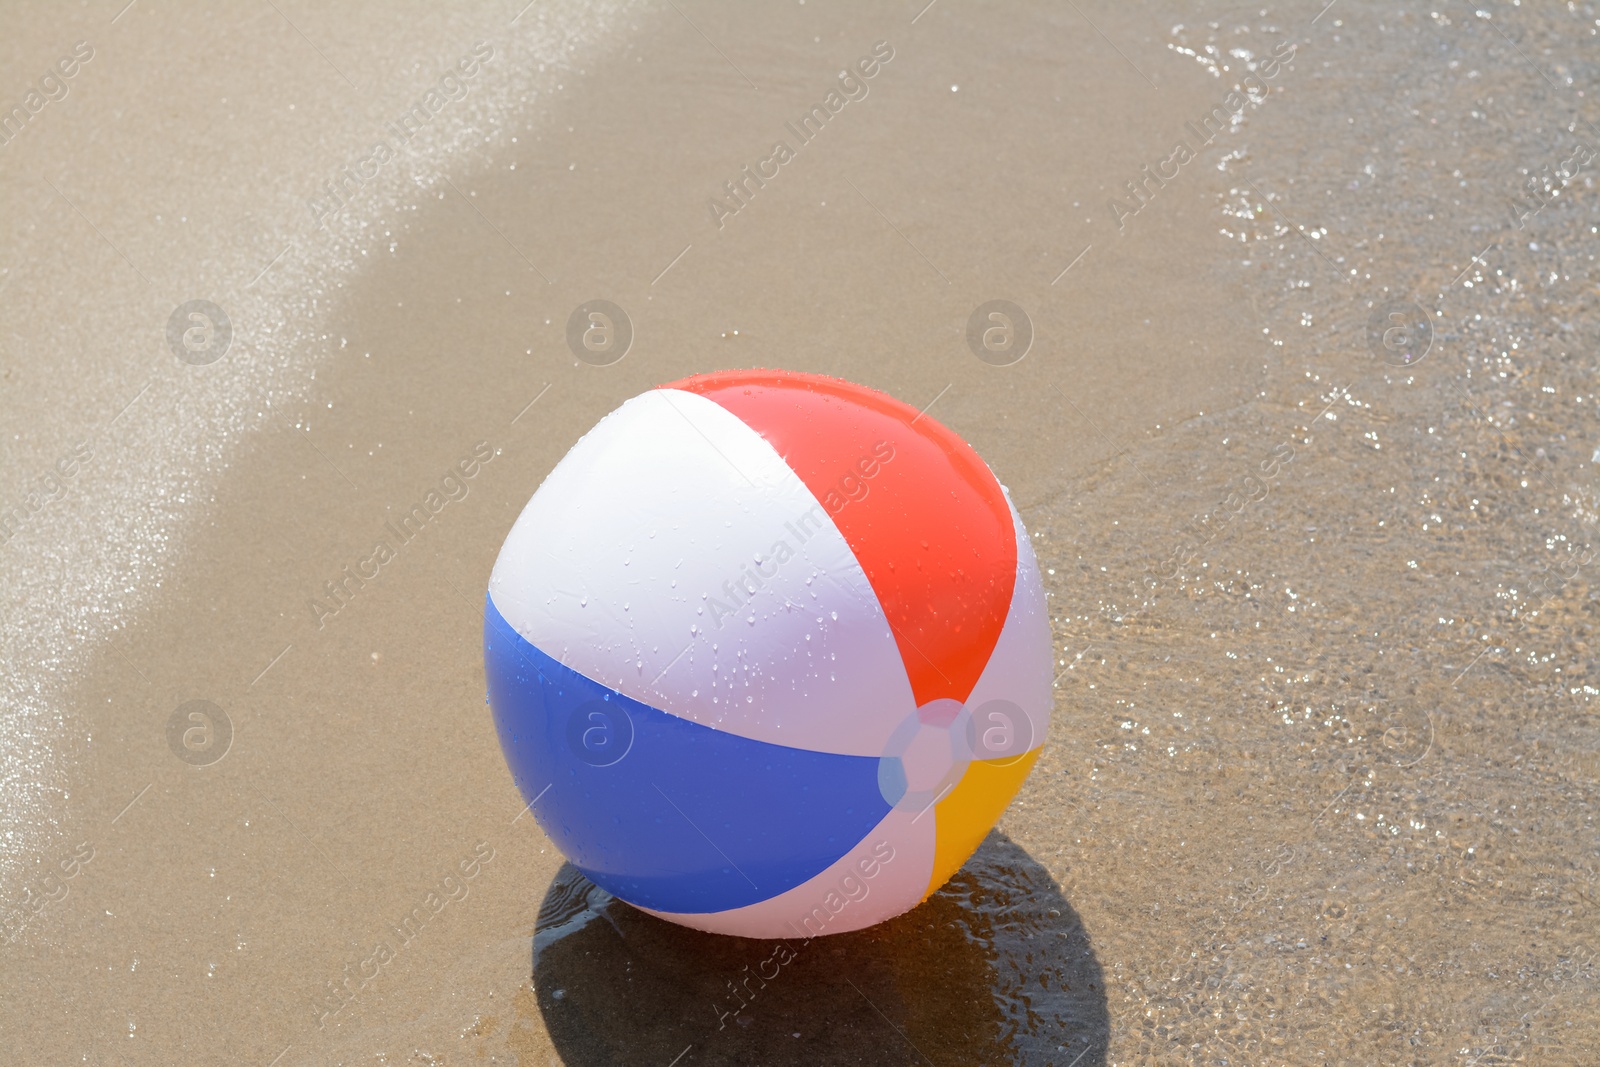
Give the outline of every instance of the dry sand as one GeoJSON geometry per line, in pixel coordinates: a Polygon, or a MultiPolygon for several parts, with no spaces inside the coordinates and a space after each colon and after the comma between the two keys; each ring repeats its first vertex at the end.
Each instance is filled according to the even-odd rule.
{"type": "Polygon", "coordinates": [[[374,5],[190,7],[13,7],[0,17],[0,109],[53,92],[0,153],[0,500],[16,518],[0,552],[5,607],[0,733],[0,1044],[25,1063],[465,1064],[478,1063],[1580,1064],[1599,1043],[1594,622],[1596,189],[1576,146],[1597,149],[1592,6],[1394,11],[1389,5],[1075,4],[494,5],[450,12],[374,5]],[[632,394],[696,370],[770,365],[843,375],[915,403],[971,440],[1013,492],[1047,571],[1061,671],[1053,733],[1032,778],[979,855],[928,904],[881,928],[812,942],[735,1017],[728,988],[774,948],[685,931],[638,914],[575,876],[521,808],[484,706],[478,615],[488,570],[510,522],[550,468],[589,426],[632,394]],[[480,441],[495,458],[336,615],[310,603],[480,441]],[[567,315],[595,297],[625,309],[635,340],[618,363],[582,363],[566,346],[567,315]],[[994,298],[1022,308],[1034,337],[1021,361],[996,367],[968,348],[968,316],[994,298]],[[880,41],[893,58],[806,144],[787,130],[880,41]],[[171,346],[168,320],[190,299],[220,306],[233,336],[197,333],[171,346]],[[1368,337],[1368,319],[1394,301],[1417,341],[1413,366],[1368,337]],[[795,153],[734,212],[726,188],[780,140],[795,153]],[[1244,85],[1255,91],[1223,133],[1192,127],[1244,85]],[[443,874],[467,861],[466,896],[427,910],[443,874]],[[40,79],[83,40],[93,54],[58,84],[40,79]],[[437,108],[411,132],[401,118],[433,90],[437,108]],[[214,731],[198,756],[180,743],[187,727],[214,731]]]}

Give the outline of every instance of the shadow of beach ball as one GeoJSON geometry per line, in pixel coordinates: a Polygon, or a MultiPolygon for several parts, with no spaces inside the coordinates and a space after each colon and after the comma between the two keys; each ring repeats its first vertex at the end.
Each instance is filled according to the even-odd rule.
{"type": "Polygon", "coordinates": [[[654,1064],[701,1065],[947,1064],[1104,1065],[1110,1025],[1102,976],[1088,934],[1048,872],[1006,835],[995,830],[953,879],[920,906],[888,922],[849,934],[771,941],[708,934],[656,919],[617,900],[566,864],[543,900],[533,942],[533,976],[539,1011],[563,1062],[572,1065],[654,1064]]]}

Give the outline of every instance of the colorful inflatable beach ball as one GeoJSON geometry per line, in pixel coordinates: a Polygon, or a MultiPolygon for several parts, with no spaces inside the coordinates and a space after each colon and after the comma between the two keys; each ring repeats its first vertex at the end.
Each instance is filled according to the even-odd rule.
{"type": "Polygon", "coordinates": [[[701,374],[630,399],[583,437],[550,473],[512,527],[492,572],[485,616],[485,664],[494,719],[512,775],[540,826],[574,866],[603,889],[653,915],[702,930],[761,938],[807,937],[859,929],[909,910],[940,887],[976,849],[1021,785],[1044,743],[1052,703],[1051,639],[1042,584],[1027,535],[1003,487],[968,444],[933,419],[886,395],[836,378],[763,370],[701,374]]]}

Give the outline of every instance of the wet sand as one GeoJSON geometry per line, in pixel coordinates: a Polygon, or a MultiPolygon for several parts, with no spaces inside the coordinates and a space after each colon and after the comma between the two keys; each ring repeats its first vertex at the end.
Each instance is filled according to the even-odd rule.
{"type": "Polygon", "coordinates": [[[455,17],[238,9],[203,27],[166,9],[11,13],[5,70],[42,72],[84,38],[96,54],[0,157],[10,219],[0,252],[6,433],[0,491],[13,505],[83,439],[93,454],[0,550],[8,626],[0,1033],[36,1062],[456,1063],[1581,1063],[1600,1040],[1596,992],[1592,541],[1597,510],[1592,169],[1530,200],[1526,181],[1599,144],[1580,51],[1593,16],[1508,8],[1493,15],[1204,4],[1181,19],[1151,5],[874,7],[810,2],[776,8],[481,9],[455,17]],[[543,476],[588,427],[632,394],[692,372],[745,365],[839,373],[927,409],[973,443],[1013,493],[1046,571],[1061,671],[1051,739],[1022,793],[967,869],[923,907],[880,928],[811,942],[736,1014],[729,985],[778,949],[656,923],[580,880],[524,814],[483,704],[480,597],[504,532],[543,476]],[[474,448],[493,459],[337,612],[323,590],[474,448]],[[567,315],[596,297],[624,308],[635,336],[623,359],[597,367],[567,348],[567,315]],[[994,298],[1023,309],[1034,339],[1019,362],[968,348],[968,316],[994,298]],[[172,308],[197,297],[225,308],[235,336],[222,357],[167,344],[172,308]],[[495,51],[402,150],[392,124],[483,40],[495,51]],[[893,55],[811,140],[788,130],[880,41],[893,55]],[[781,139],[794,156],[737,202],[726,189],[781,139]],[[1247,77],[1256,88],[1225,133],[1197,125],[1247,77]],[[380,139],[397,147],[373,178],[328,192],[380,139]],[[1394,301],[1418,354],[1367,336],[1394,301]],[[186,76],[174,73],[185,45],[217,42],[186,76]],[[465,896],[426,903],[465,862],[465,896]]]}

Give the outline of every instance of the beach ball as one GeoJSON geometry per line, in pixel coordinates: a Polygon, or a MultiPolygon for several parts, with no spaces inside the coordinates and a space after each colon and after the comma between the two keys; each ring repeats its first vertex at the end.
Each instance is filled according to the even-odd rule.
{"type": "Polygon", "coordinates": [[[588,432],[552,470],[512,526],[490,575],[483,640],[489,700],[501,745],[527,809],[572,865],[607,892],[655,916],[701,930],[759,938],[804,938],[859,929],[907,911],[936,891],[976,849],[1022,784],[1043,746],[1052,707],[1051,639],[1044,594],[1030,541],[1004,487],[968,444],[933,418],[883,393],[835,378],[766,369],[690,376],[630,399],[588,432]]]}

